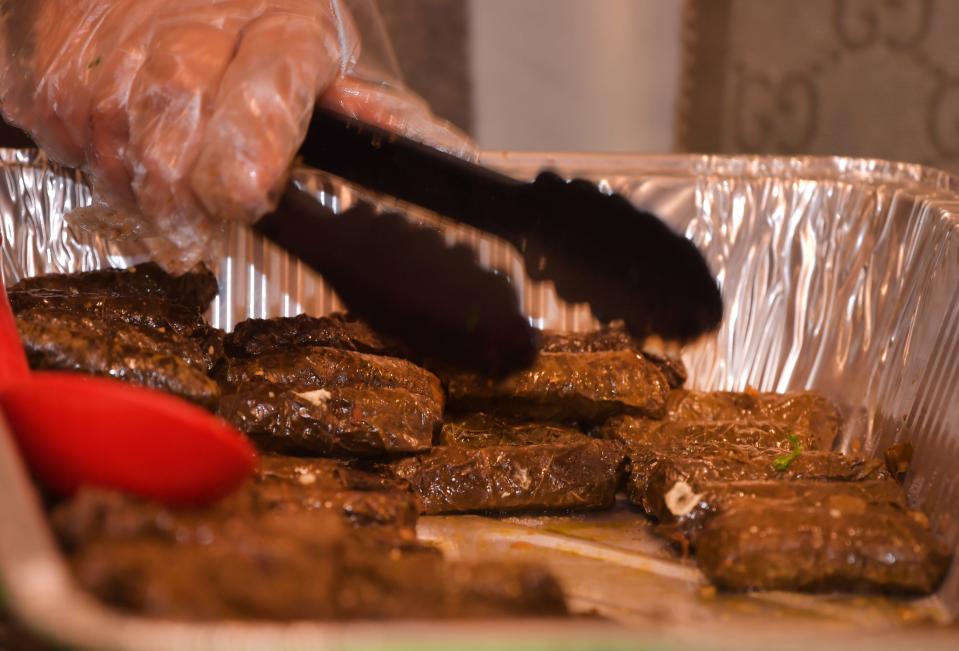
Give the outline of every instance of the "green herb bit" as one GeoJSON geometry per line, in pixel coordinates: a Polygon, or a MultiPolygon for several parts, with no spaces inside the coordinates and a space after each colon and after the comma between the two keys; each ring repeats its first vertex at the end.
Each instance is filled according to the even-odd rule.
{"type": "Polygon", "coordinates": [[[88,69],[92,69],[98,66],[102,61],[102,57],[98,55],[96,58],[91,61],[88,65],[88,69]]]}
{"type": "Polygon", "coordinates": [[[776,457],[771,464],[774,470],[781,472],[787,470],[792,463],[802,454],[803,450],[801,443],[798,436],[791,434],[788,438],[792,449],[789,453],[776,457]]]}

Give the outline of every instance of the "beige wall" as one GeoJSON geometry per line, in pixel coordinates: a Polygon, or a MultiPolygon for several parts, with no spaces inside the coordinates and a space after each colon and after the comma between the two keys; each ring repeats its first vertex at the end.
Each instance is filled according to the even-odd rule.
{"type": "Polygon", "coordinates": [[[679,72],[681,0],[470,0],[471,64],[474,86],[473,101],[475,133],[481,145],[488,149],[664,152],[672,149],[674,114],[679,72]]]}

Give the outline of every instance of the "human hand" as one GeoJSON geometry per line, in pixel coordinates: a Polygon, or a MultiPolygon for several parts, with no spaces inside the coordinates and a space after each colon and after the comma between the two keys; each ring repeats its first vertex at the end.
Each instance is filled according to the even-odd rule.
{"type": "Polygon", "coordinates": [[[166,263],[187,265],[202,257],[226,218],[251,222],[273,209],[285,186],[291,162],[302,140],[316,99],[321,96],[323,104],[460,154],[470,150],[470,141],[431,116],[425,105],[403,92],[351,76],[360,46],[352,22],[337,0],[36,0],[30,3],[8,0],[5,5],[0,81],[5,118],[25,129],[52,158],[85,171],[98,198],[124,215],[137,215],[137,230],[166,263]]]}

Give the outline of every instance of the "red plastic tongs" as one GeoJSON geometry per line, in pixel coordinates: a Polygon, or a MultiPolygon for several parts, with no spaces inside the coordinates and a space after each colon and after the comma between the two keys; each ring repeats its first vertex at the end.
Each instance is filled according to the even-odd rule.
{"type": "Polygon", "coordinates": [[[66,497],[83,485],[110,488],[174,504],[202,504],[229,493],[252,473],[256,459],[252,446],[242,435],[224,421],[180,399],[113,380],[63,372],[30,372],[0,273],[0,405],[27,464],[47,489],[66,497]]]}

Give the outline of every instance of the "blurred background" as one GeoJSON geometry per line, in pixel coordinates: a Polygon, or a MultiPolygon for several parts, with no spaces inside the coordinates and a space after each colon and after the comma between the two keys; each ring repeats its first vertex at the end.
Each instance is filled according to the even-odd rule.
{"type": "Polygon", "coordinates": [[[959,26],[959,3],[954,0],[378,0],[407,83],[431,101],[436,111],[471,132],[486,149],[652,152],[744,152],[790,154],[843,154],[919,162],[959,171],[959,58],[953,52],[954,32],[959,26]]]}
{"type": "MultiPolygon", "coordinates": [[[[428,99],[436,112],[471,134],[482,147],[489,150],[805,154],[861,156],[922,163],[959,173],[959,57],[954,54],[954,35],[959,27],[959,0],[346,0],[356,16],[364,37],[364,55],[387,80],[398,71],[407,85],[428,99]]],[[[0,123],[0,138],[7,145],[29,146],[23,134],[0,123]]]]}
{"type": "Polygon", "coordinates": [[[378,0],[406,82],[430,99],[436,111],[471,132],[484,148],[526,150],[668,151],[672,148],[677,96],[680,78],[682,0],[378,0]]]}

